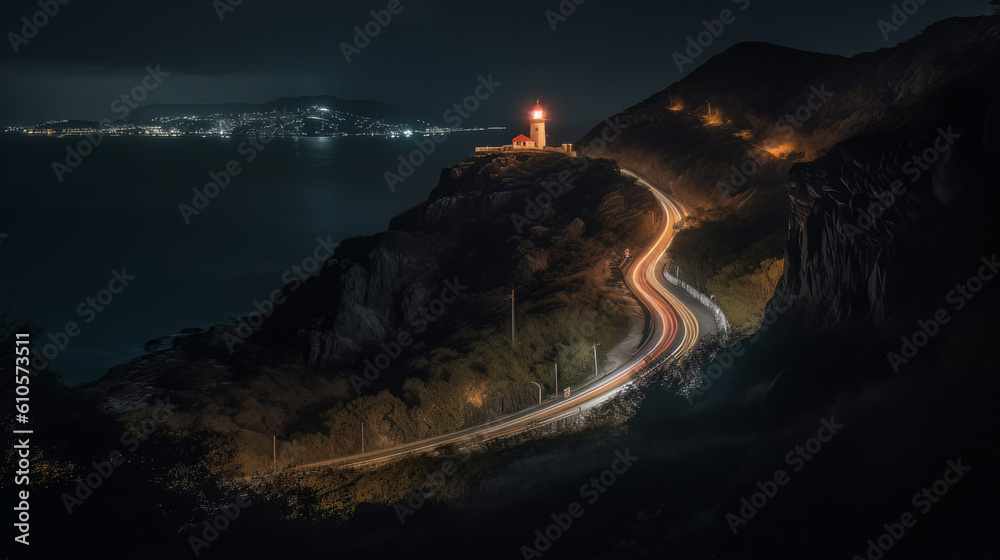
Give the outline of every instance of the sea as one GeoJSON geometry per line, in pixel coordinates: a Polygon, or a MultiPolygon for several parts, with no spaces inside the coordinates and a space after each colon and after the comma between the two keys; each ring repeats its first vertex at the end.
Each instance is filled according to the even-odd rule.
{"type": "Polygon", "coordinates": [[[390,189],[384,173],[398,171],[400,159],[417,149],[414,138],[354,137],[279,138],[253,145],[246,138],[192,137],[106,137],[78,160],[68,152],[81,147],[82,137],[57,138],[0,133],[0,312],[7,310],[17,322],[30,321],[42,328],[33,346],[68,385],[74,386],[98,379],[111,367],[141,356],[148,341],[244,316],[255,310],[254,304],[283,286],[282,276],[294,266],[302,267],[321,245],[387,230],[390,219],[426,199],[444,168],[473,154],[475,145],[498,145],[510,139],[506,130],[453,133],[402,182],[390,189]],[[55,172],[53,162],[67,166],[55,172]],[[205,187],[228,182],[224,188],[205,187]]]}

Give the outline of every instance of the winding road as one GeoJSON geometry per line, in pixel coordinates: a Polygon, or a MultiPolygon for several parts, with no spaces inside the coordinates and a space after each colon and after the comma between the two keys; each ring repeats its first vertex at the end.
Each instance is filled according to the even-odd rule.
{"type": "Polygon", "coordinates": [[[651,321],[637,353],[622,365],[587,384],[574,388],[575,393],[568,398],[554,398],[514,414],[456,432],[360,454],[292,467],[288,470],[303,470],[327,467],[358,467],[387,462],[406,456],[428,452],[447,444],[455,444],[462,447],[482,441],[511,435],[542,425],[573,417],[608,400],[637,376],[649,364],[661,357],[674,357],[691,349],[702,335],[715,332],[716,326],[711,314],[681,290],[667,283],[661,274],[667,257],[666,252],[673,240],[674,224],[684,216],[678,206],[647,181],[633,172],[623,169],[622,174],[634,179],[653,194],[667,219],[655,242],[627,265],[624,276],[629,287],[648,313],[651,321]]]}

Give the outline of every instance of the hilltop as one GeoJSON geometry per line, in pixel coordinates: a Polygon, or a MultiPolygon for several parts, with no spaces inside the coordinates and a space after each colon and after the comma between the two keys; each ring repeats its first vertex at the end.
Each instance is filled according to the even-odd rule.
{"type": "MultiPolygon", "coordinates": [[[[718,55],[680,81],[613,117],[628,125],[628,129],[602,153],[666,189],[689,210],[688,229],[679,235],[672,252],[673,264],[680,267],[682,278],[715,295],[734,325],[752,329],[760,324],[764,308],[782,272],[791,212],[789,201],[790,172],[795,163],[813,161],[849,138],[892,132],[903,127],[939,121],[967,96],[988,95],[989,86],[982,81],[996,72],[991,53],[995,46],[997,19],[991,18],[955,18],[936,23],[911,40],[897,46],[847,58],[797,50],[764,43],[741,43],[718,55]]],[[[584,155],[601,130],[598,126],[575,144],[584,155]]]]}

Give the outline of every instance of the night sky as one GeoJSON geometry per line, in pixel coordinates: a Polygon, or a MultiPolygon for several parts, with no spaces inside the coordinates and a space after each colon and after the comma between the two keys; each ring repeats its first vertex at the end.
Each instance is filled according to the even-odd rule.
{"type": "Polygon", "coordinates": [[[545,12],[559,10],[559,0],[490,2],[401,0],[402,9],[362,52],[347,62],[339,44],[353,41],[355,27],[371,21],[370,11],[386,9],[389,0],[341,2],[244,0],[219,18],[216,7],[226,0],[157,0],[138,2],[90,2],[71,0],[15,54],[7,32],[21,33],[21,17],[40,11],[36,0],[6,0],[0,8],[0,22],[7,38],[0,54],[0,125],[27,124],[64,118],[112,119],[111,102],[140,82],[148,64],[171,74],[144,103],[263,102],[285,96],[329,94],[351,99],[368,99],[400,105],[434,122],[449,106],[474,92],[478,76],[490,75],[503,86],[467,122],[472,125],[519,125],[528,105],[540,96],[550,109],[550,133],[556,141],[573,141],[598,121],[673,83],[727,47],[742,41],[766,41],[796,48],[845,55],[874,50],[910,38],[926,26],[945,17],[989,14],[988,0],[930,0],[885,42],[876,20],[890,18],[894,1],[846,0],[835,2],[802,2],[798,0],[715,0],[710,2],[586,0],[553,31],[545,12]],[[687,37],[703,31],[702,20],[716,18],[724,8],[736,11],[736,19],[682,75],[671,61],[671,53],[685,49],[687,37]]]}

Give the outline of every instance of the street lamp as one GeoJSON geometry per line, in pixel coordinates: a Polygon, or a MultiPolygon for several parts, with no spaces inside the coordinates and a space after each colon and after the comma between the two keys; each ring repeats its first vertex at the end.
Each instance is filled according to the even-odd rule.
{"type": "Polygon", "coordinates": [[[538,400],[539,398],[539,404],[543,403],[542,402],[542,388],[540,384],[536,382],[532,381],[530,382],[538,387],[539,395],[538,400]]]}
{"type": "Polygon", "coordinates": [[[597,352],[596,350],[597,346],[600,346],[600,343],[595,343],[593,346],[594,353],[595,373],[595,379],[599,377],[598,362],[597,356],[597,352]]]}

